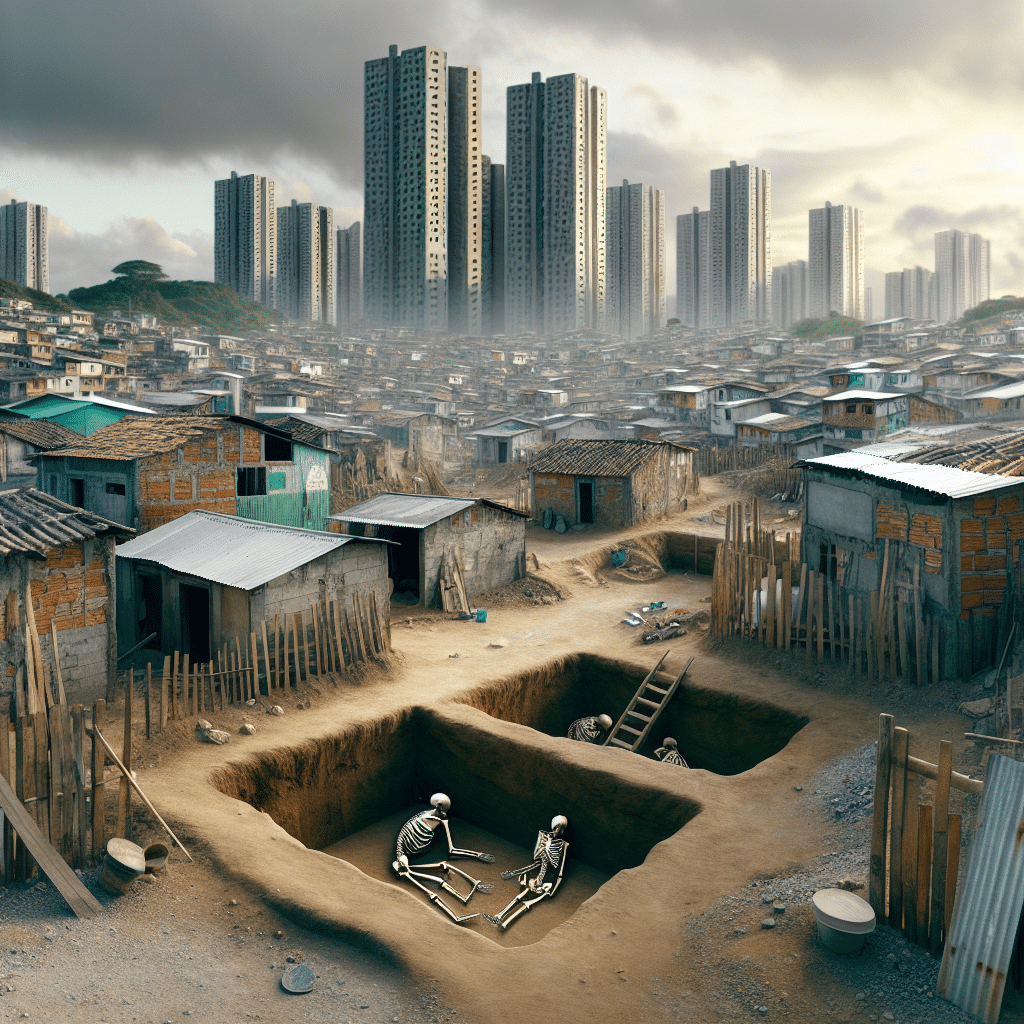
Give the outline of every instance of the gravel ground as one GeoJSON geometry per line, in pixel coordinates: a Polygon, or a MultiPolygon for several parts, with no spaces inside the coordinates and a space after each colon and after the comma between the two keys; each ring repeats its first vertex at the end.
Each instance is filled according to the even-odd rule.
{"type": "Polygon", "coordinates": [[[711,994],[716,1000],[721,1021],[779,1018],[898,1022],[905,1024],[967,1024],[977,1019],[935,995],[940,960],[887,926],[877,927],[858,954],[833,955],[818,941],[810,900],[814,892],[848,880],[865,886],[857,893],[866,898],[875,770],[875,744],[870,744],[850,755],[832,762],[807,787],[807,815],[831,822],[831,849],[786,876],[756,879],[750,885],[717,901],[711,910],[686,926],[687,953],[704,961],[715,980],[711,994]],[[739,946],[757,943],[755,952],[744,955],[739,946]]]}

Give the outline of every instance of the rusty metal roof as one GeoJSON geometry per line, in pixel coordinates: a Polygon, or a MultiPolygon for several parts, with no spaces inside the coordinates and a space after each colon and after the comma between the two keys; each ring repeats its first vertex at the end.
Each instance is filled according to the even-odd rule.
{"type": "Polygon", "coordinates": [[[1021,823],[1024,819],[1024,763],[994,753],[989,760],[978,827],[970,853],[966,872],[957,895],[938,980],[937,993],[986,1022],[997,1022],[1024,898],[1024,849],[1021,844],[1021,823]]]}
{"type": "Polygon", "coordinates": [[[251,590],[353,541],[382,544],[389,542],[376,538],[365,538],[283,526],[197,509],[116,548],[117,557],[151,562],[182,574],[245,590],[251,590]]]}
{"type": "Polygon", "coordinates": [[[63,502],[34,488],[27,487],[0,492],[0,556],[20,553],[35,558],[45,558],[48,551],[111,533],[122,538],[134,537],[135,531],[90,512],[63,502]]]}
{"type": "Polygon", "coordinates": [[[530,466],[530,472],[588,476],[620,477],[630,475],[647,462],[668,448],[690,452],[693,448],[664,441],[588,439],[568,439],[557,442],[542,452],[530,466]]]}

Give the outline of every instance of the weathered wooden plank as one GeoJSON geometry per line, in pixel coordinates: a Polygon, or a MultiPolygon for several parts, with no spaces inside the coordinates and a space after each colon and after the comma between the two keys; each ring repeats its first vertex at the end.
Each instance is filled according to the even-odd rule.
{"type": "Polygon", "coordinates": [[[92,808],[92,855],[99,858],[105,854],[106,840],[105,830],[106,790],[104,783],[104,775],[105,757],[103,747],[95,737],[97,732],[105,727],[105,700],[99,699],[94,702],[92,716],[93,732],[91,766],[92,778],[91,804],[92,808]]]}
{"type": "Polygon", "coordinates": [[[903,924],[903,881],[902,858],[905,801],[906,793],[906,764],[909,736],[906,728],[894,727],[893,734],[892,807],[891,816],[891,833],[889,867],[889,892],[888,919],[891,927],[902,930],[903,924]]]}
{"type": "Polygon", "coordinates": [[[879,922],[886,919],[887,852],[888,846],[888,818],[892,772],[892,751],[894,727],[894,717],[882,713],[879,717],[879,727],[876,757],[876,772],[873,805],[873,818],[869,873],[869,900],[879,922]]]}
{"type": "Polygon", "coordinates": [[[952,770],[952,743],[948,740],[941,741],[935,793],[934,841],[931,853],[932,869],[932,892],[929,943],[933,956],[941,949],[943,938],[943,926],[945,918],[946,874],[947,870],[949,799],[952,770]]]}

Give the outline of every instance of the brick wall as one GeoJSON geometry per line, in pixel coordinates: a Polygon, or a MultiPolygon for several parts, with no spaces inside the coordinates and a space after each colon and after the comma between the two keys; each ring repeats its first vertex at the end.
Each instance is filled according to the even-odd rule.
{"type": "Polygon", "coordinates": [[[961,618],[966,618],[971,610],[991,615],[1004,601],[1007,585],[1007,558],[1012,556],[1018,541],[1024,540],[1024,514],[1019,494],[1000,497],[976,497],[973,502],[973,516],[960,521],[961,618]]]}
{"type": "Polygon", "coordinates": [[[879,502],[875,509],[876,529],[876,538],[882,540],[887,539],[900,541],[923,549],[925,571],[934,574],[941,573],[943,561],[943,523],[940,517],[922,513],[911,513],[910,509],[902,503],[879,502]]]}

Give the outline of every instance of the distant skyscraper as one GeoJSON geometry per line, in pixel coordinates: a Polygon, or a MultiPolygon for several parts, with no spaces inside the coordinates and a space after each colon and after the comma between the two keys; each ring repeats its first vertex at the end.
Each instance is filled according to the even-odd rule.
{"type": "Polygon", "coordinates": [[[836,205],[827,202],[824,208],[809,211],[809,317],[828,320],[832,314],[860,319],[864,316],[863,242],[861,211],[848,205],[836,205]]]}
{"type": "Polygon", "coordinates": [[[277,209],[277,306],[289,319],[299,322],[317,322],[334,324],[336,320],[335,285],[335,239],[333,209],[292,200],[291,205],[277,209]]]}
{"type": "Polygon", "coordinates": [[[683,325],[696,329],[702,329],[710,326],[710,211],[701,212],[694,206],[692,214],[677,215],[677,265],[676,316],[683,325]]]}
{"type": "Polygon", "coordinates": [[[233,170],[230,178],[215,181],[215,215],[214,270],[215,282],[226,284],[242,297],[271,308],[276,307],[276,235],[277,225],[274,181],[264,176],[252,174],[239,177],[233,170]]]}
{"type": "Polygon", "coordinates": [[[448,329],[454,333],[478,336],[484,335],[484,305],[482,291],[483,259],[483,156],[481,150],[481,100],[482,84],[480,68],[469,66],[448,68],[448,329]]]}
{"type": "Polygon", "coordinates": [[[665,302],[664,257],[664,191],[624,181],[621,187],[607,188],[606,210],[607,216],[606,252],[605,329],[610,333],[629,339],[645,336],[664,324],[665,302]]]}
{"type": "Polygon", "coordinates": [[[864,293],[864,313],[863,320],[867,323],[872,323],[874,318],[873,299],[873,289],[869,286],[865,286],[864,293]]]}
{"type": "Polygon", "coordinates": [[[710,225],[710,325],[714,327],[739,325],[746,322],[765,323],[771,319],[771,279],[772,273],[770,172],[751,165],[738,166],[734,160],[729,167],[711,170],[710,225]]]}
{"type": "Polygon", "coordinates": [[[885,274],[885,319],[904,317],[924,320],[935,318],[934,303],[934,276],[932,272],[919,266],[885,274]]]}
{"type": "Polygon", "coordinates": [[[447,330],[448,116],[448,72],[446,51],[433,47],[421,47],[401,52],[393,44],[387,57],[365,63],[364,159],[365,163],[364,228],[364,317],[369,326],[401,325],[433,331],[447,330]]]}
{"type": "Polygon", "coordinates": [[[799,260],[790,262],[780,267],[773,268],[772,283],[773,323],[780,328],[787,330],[795,323],[808,318],[808,265],[806,261],[799,260]]]}
{"type": "Polygon", "coordinates": [[[22,286],[49,293],[48,240],[48,211],[46,206],[13,200],[8,205],[0,207],[0,278],[11,281],[22,286]]]}
{"type": "Polygon", "coordinates": [[[960,318],[965,311],[990,298],[990,242],[976,234],[966,234],[958,229],[935,233],[935,312],[937,321],[944,323],[960,318]]]}
{"type": "Polygon", "coordinates": [[[484,312],[483,317],[484,333],[488,335],[505,333],[505,214],[506,204],[505,165],[491,163],[490,158],[485,155],[482,159],[483,198],[482,203],[482,269],[481,288],[484,312]]]}
{"type": "Polygon", "coordinates": [[[338,229],[337,234],[336,267],[336,296],[337,306],[336,323],[339,329],[348,329],[359,323],[362,319],[363,286],[361,237],[360,222],[356,221],[348,229],[338,229]]]}
{"type": "Polygon", "coordinates": [[[606,93],[576,74],[553,77],[542,83],[539,72],[533,74],[531,83],[508,88],[507,101],[506,332],[539,331],[548,335],[584,328],[602,329],[604,320],[605,276],[606,93]]]}

